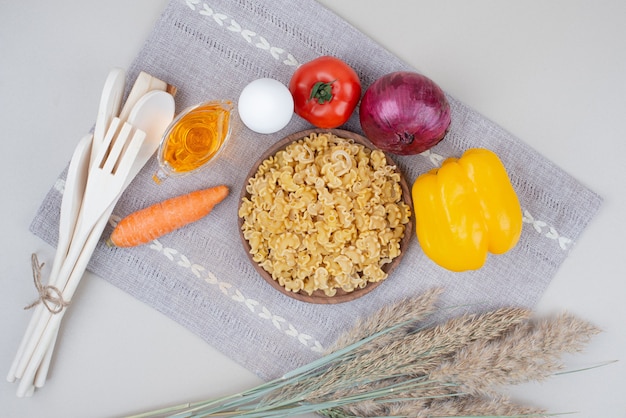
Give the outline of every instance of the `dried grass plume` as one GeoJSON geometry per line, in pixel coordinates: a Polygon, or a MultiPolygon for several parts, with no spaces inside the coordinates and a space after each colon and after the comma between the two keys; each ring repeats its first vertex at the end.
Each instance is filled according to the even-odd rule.
{"type": "Polygon", "coordinates": [[[528,309],[507,307],[480,313],[469,313],[450,318],[439,323],[432,323],[432,317],[443,309],[436,305],[442,289],[432,289],[414,298],[402,300],[357,322],[353,329],[341,336],[325,356],[279,378],[244,392],[221,398],[167,408],[135,416],[146,417],[175,412],[189,417],[204,416],[283,417],[315,412],[330,418],[376,417],[415,417],[486,416],[533,417],[548,416],[542,409],[531,406],[519,405],[499,393],[500,387],[531,381],[544,380],[563,368],[561,354],[579,352],[599,330],[591,324],[568,314],[546,319],[534,319],[528,309]]]}

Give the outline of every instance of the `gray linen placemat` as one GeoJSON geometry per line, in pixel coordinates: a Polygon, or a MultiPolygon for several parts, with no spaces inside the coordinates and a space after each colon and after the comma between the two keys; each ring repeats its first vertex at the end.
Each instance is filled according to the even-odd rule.
{"type": "MultiPolygon", "coordinates": [[[[458,156],[469,147],[486,147],[499,154],[510,173],[525,213],[522,239],[514,250],[504,256],[490,257],[485,267],[478,271],[453,274],[436,266],[424,256],[414,238],[395,273],[373,292],[356,301],[335,305],[315,305],[296,301],[277,292],[258,276],[242,249],[237,224],[238,197],[249,168],[265,149],[286,135],[311,127],[296,115],[286,128],[273,135],[258,135],[239,125],[221,158],[211,168],[192,176],[167,180],[159,186],[150,179],[157,166],[153,159],[129,187],[114,212],[118,217],[165,198],[217,184],[227,184],[232,194],[205,219],[145,246],[129,249],[111,249],[100,243],[90,263],[90,270],[198,334],[207,342],[266,380],[315,358],[359,317],[391,302],[434,286],[445,287],[444,304],[481,303],[480,310],[502,305],[534,306],[601,203],[601,198],[545,158],[489,120],[451,97],[452,125],[446,140],[422,155],[394,158],[410,185],[417,175],[439,164],[444,157],[458,156]]],[[[242,88],[255,78],[270,77],[287,84],[296,66],[323,54],[340,57],[356,69],[365,88],[384,73],[413,69],[314,0],[217,0],[206,3],[200,0],[171,0],[129,71],[129,85],[141,69],[178,87],[177,110],[210,99],[237,99],[242,88]]],[[[65,173],[61,175],[41,205],[30,230],[52,245],[56,244],[60,203],[65,173]]],[[[356,116],[342,128],[361,132],[356,116]]]]}

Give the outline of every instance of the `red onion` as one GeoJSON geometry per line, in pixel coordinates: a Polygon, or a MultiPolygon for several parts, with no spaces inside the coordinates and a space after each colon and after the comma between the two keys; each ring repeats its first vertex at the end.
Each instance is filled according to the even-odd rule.
{"type": "Polygon", "coordinates": [[[446,133],[451,120],[449,104],[441,88],[428,78],[417,73],[401,71],[388,74],[380,78],[370,85],[363,96],[360,107],[360,118],[361,126],[366,136],[375,145],[384,151],[401,155],[407,155],[420,153],[432,147],[442,140],[446,133]]]}

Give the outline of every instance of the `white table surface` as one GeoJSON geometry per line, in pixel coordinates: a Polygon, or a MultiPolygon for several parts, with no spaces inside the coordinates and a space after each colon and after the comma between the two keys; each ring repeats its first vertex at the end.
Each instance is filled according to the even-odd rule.
{"type": "MultiPolygon", "coordinates": [[[[626,325],[626,242],[626,144],[623,127],[626,113],[626,3],[622,0],[578,1],[500,0],[390,0],[320,1],[437,82],[447,91],[512,132],[604,197],[606,201],[558,273],[536,309],[540,315],[568,310],[598,325],[605,331],[593,340],[584,353],[566,358],[568,367],[574,368],[611,360],[622,361],[603,367],[513,389],[514,398],[556,412],[578,411],[578,417],[626,417],[626,325]]],[[[116,66],[128,68],[167,0],[135,0],[27,2],[0,0],[0,118],[4,179],[0,184],[2,200],[0,207],[0,375],[5,376],[31,314],[21,309],[34,298],[29,256],[36,251],[42,260],[51,262],[55,251],[27,230],[44,195],[65,166],[78,139],[91,128],[96,112],[100,91],[108,70],[116,66]]],[[[245,389],[261,381],[219,353],[190,332],[89,272],[82,282],[66,317],[48,383],[31,398],[16,398],[16,384],[0,380],[0,417],[110,417],[245,389]]]]}

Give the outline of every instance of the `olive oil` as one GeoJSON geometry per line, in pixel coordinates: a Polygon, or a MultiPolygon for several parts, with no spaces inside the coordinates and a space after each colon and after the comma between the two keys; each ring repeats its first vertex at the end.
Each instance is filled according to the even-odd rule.
{"type": "Polygon", "coordinates": [[[188,173],[202,167],[214,158],[218,153],[229,136],[230,132],[231,114],[234,105],[229,101],[213,101],[204,103],[187,110],[174,120],[164,135],[158,156],[161,169],[154,177],[155,182],[159,182],[168,176],[188,173]]]}

